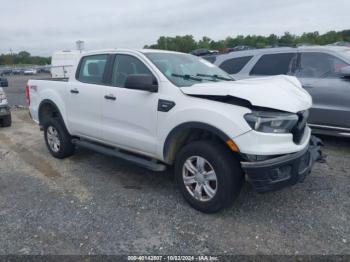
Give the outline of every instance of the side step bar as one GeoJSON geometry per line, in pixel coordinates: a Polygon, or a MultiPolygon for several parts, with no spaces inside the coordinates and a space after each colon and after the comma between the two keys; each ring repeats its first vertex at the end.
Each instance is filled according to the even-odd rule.
{"type": "Polygon", "coordinates": [[[137,165],[148,169],[154,171],[163,171],[166,169],[166,165],[157,162],[157,160],[153,159],[148,160],[144,158],[135,155],[122,152],[118,149],[109,147],[84,140],[76,139],[72,139],[72,143],[79,146],[90,149],[97,152],[111,156],[117,157],[133,163],[137,165]]]}

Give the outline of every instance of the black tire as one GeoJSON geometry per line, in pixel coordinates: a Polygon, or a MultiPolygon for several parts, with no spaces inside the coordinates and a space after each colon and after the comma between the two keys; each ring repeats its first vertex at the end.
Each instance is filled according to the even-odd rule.
{"type": "Polygon", "coordinates": [[[74,154],[75,148],[74,144],[71,143],[72,138],[66,129],[64,125],[60,119],[58,118],[51,118],[46,120],[45,120],[43,125],[44,129],[44,136],[46,145],[52,156],[56,158],[61,159],[68,157],[74,154]],[[51,130],[56,130],[57,132],[57,136],[60,144],[57,151],[54,150],[50,145],[48,139],[48,132],[49,128],[51,130]]]}
{"type": "MultiPolygon", "coordinates": [[[[194,208],[205,213],[213,213],[219,211],[219,210],[228,206],[236,199],[240,192],[244,181],[244,175],[239,162],[228,148],[224,144],[207,140],[192,142],[181,149],[176,158],[175,165],[175,178],[182,194],[189,204],[194,208]],[[213,168],[218,182],[214,182],[216,186],[216,194],[210,199],[205,201],[201,201],[192,196],[185,184],[183,177],[183,170],[186,160],[190,159],[198,156],[205,159],[213,168]]],[[[204,189],[200,189],[205,195],[204,189]]]]}
{"type": "Polygon", "coordinates": [[[2,126],[5,127],[10,127],[12,124],[12,120],[11,113],[10,115],[3,117],[2,122],[2,126]]]}

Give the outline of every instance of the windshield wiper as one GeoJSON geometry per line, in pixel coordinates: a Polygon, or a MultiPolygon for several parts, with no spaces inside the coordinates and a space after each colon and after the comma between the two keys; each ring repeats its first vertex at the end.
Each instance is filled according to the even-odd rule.
{"type": "Polygon", "coordinates": [[[228,81],[234,81],[234,79],[225,77],[223,76],[218,75],[214,74],[215,75],[201,74],[197,74],[197,76],[204,77],[211,77],[211,78],[223,80],[228,81]]]}
{"type": "Polygon", "coordinates": [[[186,80],[192,80],[201,82],[202,80],[202,79],[195,76],[190,75],[186,74],[183,75],[179,74],[174,74],[173,72],[172,76],[176,77],[180,77],[186,80]]]}

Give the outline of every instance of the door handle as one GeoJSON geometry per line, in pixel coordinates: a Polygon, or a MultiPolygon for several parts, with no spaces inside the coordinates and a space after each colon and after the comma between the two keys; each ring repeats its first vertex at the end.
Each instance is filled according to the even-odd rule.
{"type": "Polygon", "coordinates": [[[72,89],[69,91],[73,94],[78,94],[79,93],[78,89],[74,88],[76,89],[72,89]]]}
{"type": "Polygon", "coordinates": [[[116,97],[112,94],[108,94],[110,95],[105,95],[104,98],[108,100],[114,100],[112,101],[116,100],[116,97]]]}

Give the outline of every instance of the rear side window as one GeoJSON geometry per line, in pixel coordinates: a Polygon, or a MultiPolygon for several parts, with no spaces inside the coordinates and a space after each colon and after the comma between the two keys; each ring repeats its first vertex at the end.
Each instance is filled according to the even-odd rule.
{"type": "Polygon", "coordinates": [[[80,66],[80,72],[79,70],[78,80],[82,82],[96,84],[102,84],[103,76],[107,60],[108,55],[92,55],[94,56],[89,56],[82,58],[80,66]]]}
{"type": "Polygon", "coordinates": [[[128,75],[133,74],[147,74],[152,75],[151,71],[138,59],[130,55],[117,55],[115,61],[113,69],[112,80],[112,85],[115,86],[120,87],[124,87],[128,75]]]}
{"type": "Polygon", "coordinates": [[[329,54],[316,52],[306,52],[301,54],[300,65],[296,75],[299,77],[312,78],[330,78],[337,77],[342,67],[349,66],[345,62],[334,56],[329,54]]]}
{"type": "Polygon", "coordinates": [[[296,53],[280,53],[278,54],[267,54],[262,56],[258,61],[253,68],[250,73],[250,75],[273,75],[286,74],[290,74],[294,73],[295,70],[295,66],[297,58],[296,53]]]}
{"type": "Polygon", "coordinates": [[[220,66],[218,66],[229,74],[236,74],[241,71],[246,64],[250,61],[253,56],[245,56],[243,57],[238,57],[229,59],[220,64],[220,66]]]}

